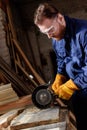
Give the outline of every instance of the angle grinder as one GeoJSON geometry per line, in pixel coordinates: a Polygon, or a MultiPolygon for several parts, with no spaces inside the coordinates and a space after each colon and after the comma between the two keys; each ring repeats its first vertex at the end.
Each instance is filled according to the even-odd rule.
{"type": "Polygon", "coordinates": [[[57,97],[51,89],[52,88],[48,85],[50,84],[44,84],[46,85],[41,85],[34,89],[33,93],[32,94],[32,101],[35,106],[41,109],[44,109],[49,107],[53,105],[55,101],[56,96],[57,97]]]}

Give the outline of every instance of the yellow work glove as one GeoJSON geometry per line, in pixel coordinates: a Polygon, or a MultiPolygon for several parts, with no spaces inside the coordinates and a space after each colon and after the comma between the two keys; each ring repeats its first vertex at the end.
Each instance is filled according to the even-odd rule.
{"type": "MultiPolygon", "coordinates": [[[[75,90],[79,90],[79,89],[74,83],[71,79],[69,80],[65,83],[61,85],[60,86],[56,91],[56,94],[61,98],[67,100],[69,100],[75,91],[75,90]]],[[[55,92],[55,91],[54,90],[54,92],[55,92]]]]}
{"type": "Polygon", "coordinates": [[[52,89],[56,94],[56,92],[60,85],[61,85],[66,82],[66,77],[60,74],[56,74],[55,80],[54,81],[52,85],[52,89]]]}

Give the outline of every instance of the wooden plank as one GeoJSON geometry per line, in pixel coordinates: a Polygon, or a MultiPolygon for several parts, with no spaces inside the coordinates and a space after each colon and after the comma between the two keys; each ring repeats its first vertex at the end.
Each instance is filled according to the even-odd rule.
{"type": "Polygon", "coordinates": [[[11,29],[12,34],[14,38],[17,38],[15,28],[14,27],[12,15],[9,3],[8,3],[6,7],[7,11],[7,14],[9,22],[11,29]]]}
{"type": "Polygon", "coordinates": [[[2,114],[13,109],[21,108],[29,105],[32,104],[31,97],[32,96],[29,95],[25,96],[15,101],[13,101],[9,103],[3,104],[5,105],[0,105],[0,114],[2,114]]]}
{"type": "Polygon", "coordinates": [[[14,94],[10,95],[9,94],[6,98],[4,94],[4,98],[3,96],[0,100],[0,105],[3,104],[5,103],[3,102],[7,102],[5,101],[10,102],[10,100],[13,101],[16,99],[16,100],[20,98],[16,97],[18,96],[14,94]]]}
{"type": "Polygon", "coordinates": [[[4,105],[5,104],[19,99],[19,98],[13,89],[11,85],[11,83],[10,83],[0,86],[0,105],[4,105]]]}
{"type": "Polygon", "coordinates": [[[8,126],[14,117],[15,117],[19,114],[21,114],[19,113],[23,111],[23,109],[16,109],[11,111],[10,111],[6,113],[1,116],[0,117],[0,130],[4,129],[4,128],[8,127],[8,126]]]}
{"type": "Polygon", "coordinates": [[[14,97],[16,96],[12,97],[14,96],[10,97],[7,99],[7,98],[0,102],[0,106],[3,105],[4,105],[11,102],[18,100],[18,97],[14,97]]]}
{"type": "MultiPolygon", "coordinates": [[[[56,100],[61,107],[66,107],[66,106],[62,101],[60,98],[57,98],[56,100]]],[[[69,110],[69,115],[71,119],[75,122],[76,122],[76,119],[73,113],[71,113],[73,112],[69,110]]]]}
{"type": "MultiPolygon", "coordinates": [[[[25,69],[21,66],[17,60],[15,62],[17,65],[21,70],[27,77],[34,85],[35,86],[37,87],[39,85],[32,79],[31,79],[29,75],[25,69]]],[[[31,88],[31,93],[33,91],[31,88]]]]}
{"type": "Polygon", "coordinates": [[[58,107],[55,107],[41,110],[32,105],[33,106],[30,106],[26,109],[23,111],[24,112],[20,114],[16,119],[12,121],[11,125],[14,126],[15,123],[15,125],[18,124],[16,125],[24,124],[29,122],[30,123],[41,122],[42,121],[57,120],[58,122],[59,116],[59,111],[58,107]]]}
{"type": "MultiPolygon", "coordinates": [[[[55,123],[47,125],[43,125],[35,127],[23,129],[20,130],[66,130],[66,123],[64,122],[57,122],[59,123],[55,123]]],[[[70,128],[70,130],[71,130],[71,129],[70,128]]]]}
{"type": "Polygon", "coordinates": [[[69,129],[66,130],[77,130],[77,128],[71,123],[73,122],[69,122],[69,129]]]}
{"type": "Polygon", "coordinates": [[[1,90],[0,91],[0,98],[4,97],[5,96],[9,96],[13,94],[14,94],[16,95],[15,91],[11,88],[7,88],[9,89],[1,90]],[[10,95],[8,94],[11,93],[10,95]]]}
{"type": "Polygon", "coordinates": [[[26,64],[29,68],[32,73],[33,77],[34,75],[35,77],[40,84],[44,84],[45,82],[34,69],[31,64],[22,50],[19,45],[20,45],[19,41],[17,39],[13,39],[13,43],[17,49],[19,53],[22,57],[26,64]]]}
{"type": "Polygon", "coordinates": [[[10,25],[13,38],[13,42],[16,47],[18,50],[22,57],[25,61],[31,71],[39,83],[41,84],[46,83],[44,81],[34,69],[25,55],[21,49],[19,45],[21,44],[18,42],[16,32],[14,26],[12,15],[9,3],[7,6],[7,12],[9,23],[10,25]]]}
{"type": "Polygon", "coordinates": [[[6,84],[7,82],[6,78],[4,76],[0,70],[0,83],[2,83],[6,84]]]}
{"type": "Polygon", "coordinates": [[[4,90],[2,89],[7,89],[11,87],[11,83],[7,83],[9,84],[4,84],[0,86],[0,91],[4,90]]]}
{"type": "Polygon", "coordinates": [[[51,128],[50,124],[51,126],[51,124],[55,126],[52,128],[58,127],[58,124],[60,127],[63,123],[63,127],[66,127],[66,121],[61,121],[60,123],[59,118],[59,108],[57,107],[53,107],[46,109],[41,110],[33,106],[30,106],[25,110],[18,116],[13,120],[12,121],[10,125],[10,129],[12,130],[16,130],[30,128],[29,130],[39,130],[39,128],[41,129],[43,126],[43,129],[48,127],[51,128]]]}
{"type": "Polygon", "coordinates": [[[18,94],[19,92],[21,96],[24,96],[26,93],[26,95],[30,93],[29,88],[29,86],[25,84],[25,83],[20,77],[20,76],[15,73],[8,64],[6,64],[4,60],[0,57],[0,70],[6,78],[8,80],[12,83],[13,87],[16,91],[18,94]]]}

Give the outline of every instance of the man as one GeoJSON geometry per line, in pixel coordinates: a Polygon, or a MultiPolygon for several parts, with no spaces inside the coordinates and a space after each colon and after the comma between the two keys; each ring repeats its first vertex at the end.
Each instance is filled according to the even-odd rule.
{"type": "Polygon", "coordinates": [[[72,99],[72,103],[77,123],[77,129],[80,130],[87,130],[87,105],[87,21],[83,20],[73,19],[75,18],[70,18],[67,16],[62,15],[54,6],[47,3],[42,3],[44,4],[40,4],[38,8],[36,9],[34,17],[34,22],[40,30],[40,31],[48,36],[48,38],[52,38],[52,42],[53,48],[56,54],[57,60],[57,72],[54,83],[52,85],[52,90],[61,98],[65,100],[69,100],[72,99]]]}

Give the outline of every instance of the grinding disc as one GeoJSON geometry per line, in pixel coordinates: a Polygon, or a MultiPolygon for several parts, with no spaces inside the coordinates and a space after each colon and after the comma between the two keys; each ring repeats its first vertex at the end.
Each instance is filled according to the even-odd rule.
{"type": "Polygon", "coordinates": [[[51,104],[53,97],[52,99],[52,95],[50,91],[48,89],[47,91],[47,86],[42,85],[42,86],[37,87],[33,92],[32,95],[32,100],[35,106],[41,109],[43,109],[48,108],[51,104]]]}

